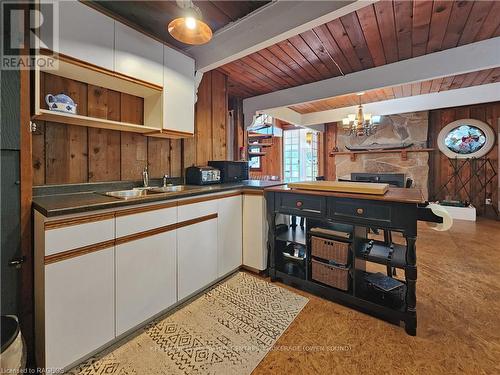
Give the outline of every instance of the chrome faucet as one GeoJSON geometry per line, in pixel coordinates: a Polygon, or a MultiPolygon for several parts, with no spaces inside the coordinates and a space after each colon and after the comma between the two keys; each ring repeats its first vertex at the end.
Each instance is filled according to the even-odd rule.
{"type": "Polygon", "coordinates": [[[143,181],[143,187],[147,188],[149,185],[149,179],[148,168],[149,167],[145,166],[143,172],[142,171],[143,181]]]}
{"type": "Polygon", "coordinates": [[[169,175],[167,174],[166,173],[163,177],[163,187],[172,186],[172,185],[173,184],[169,183],[168,182],[169,175]]]}

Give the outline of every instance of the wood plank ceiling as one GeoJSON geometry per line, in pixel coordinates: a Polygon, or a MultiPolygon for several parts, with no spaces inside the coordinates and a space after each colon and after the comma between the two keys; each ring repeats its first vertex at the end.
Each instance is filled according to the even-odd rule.
{"type": "MultiPolygon", "coordinates": [[[[168,23],[175,18],[182,16],[182,10],[177,5],[175,0],[164,1],[118,0],[108,1],[102,0],[93,0],[91,1],[85,1],[89,5],[123,22],[146,32],[152,36],[169,44],[183,50],[187,50],[190,46],[179,42],[170,36],[167,30],[168,23]]],[[[209,25],[214,32],[220,29],[230,23],[239,19],[270,2],[270,0],[260,1],[221,1],[203,0],[192,2],[200,8],[204,19],[209,25]]]]}
{"type": "Polygon", "coordinates": [[[343,95],[323,100],[291,106],[289,108],[302,114],[310,113],[352,106],[361,104],[371,103],[386,100],[444,91],[467,87],[475,86],[484,84],[500,82],[500,68],[494,68],[458,75],[415,83],[367,91],[361,96],[354,94],[343,95]]]}
{"type": "Polygon", "coordinates": [[[399,61],[495,37],[500,35],[500,1],[380,1],[359,10],[218,68],[228,76],[229,91],[230,95],[244,98],[317,81],[399,61]]]}

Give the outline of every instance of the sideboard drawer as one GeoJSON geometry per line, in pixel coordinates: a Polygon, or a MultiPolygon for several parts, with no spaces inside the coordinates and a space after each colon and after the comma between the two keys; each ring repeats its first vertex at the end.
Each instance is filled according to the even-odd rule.
{"type": "Polygon", "coordinates": [[[325,197],[319,196],[311,196],[296,194],[279,194],[277,197],[275,209],[280,212],[301,215],[301,214],[309,216],[322,216],[326,214],[326,201],[325,197]]]}
{"type": "Polygon", "coordinates": [[[328,216],[332,219],[353,219],[359,221],[364,221],[368,222],[373,220],[374,221],[390,223],[392,219],[391,207],[389,205],[379,204],[369,201],[342,199],[330,199],[328,203],[328,216]]]}
{"type": "Polygon", "coordinates": [[[91,215],[87,217],[81,217],[74,219],[73,218],[50,221],[45,223],[45,254],[46,256],[69,250],[75,249],[115,239],[115,220],[113,214],[104,214],[102,215],[91,215]]]}

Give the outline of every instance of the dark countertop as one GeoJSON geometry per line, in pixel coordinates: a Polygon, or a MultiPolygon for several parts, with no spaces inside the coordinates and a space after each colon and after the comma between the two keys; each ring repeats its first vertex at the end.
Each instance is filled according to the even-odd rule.
{"type": "Polygon", "coordinates": [[[185,191],[173,192],[126,200],[107,196],[96,192],[81,192],[33,196],[33,208],[45,216],[49,217],[93,211],[147,203],[158,201],[163,201],[183,198],[238,189],[252,189],[263,190],[263,189],[284,184],[283,182],[279,181],[246,180],[239,183],[231,183],[203,186],[197,186],[185,191]]]}

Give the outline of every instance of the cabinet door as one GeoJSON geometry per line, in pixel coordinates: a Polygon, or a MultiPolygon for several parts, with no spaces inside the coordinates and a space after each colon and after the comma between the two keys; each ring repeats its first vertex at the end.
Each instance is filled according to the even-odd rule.
{"type": "Polygon", "coordinates": [[[251,195],[243,195],[243,264],[258,270],[263,270],[267,268],[267,222],[265,204],[265,200],[263,196],[251,195]]]}
{"type": "Polygon", "coordinates": [[[120,335],[177,302],[176,291],[176,231],[174,230],[122,244],[116,246],[116,336],[120,335]]]}
{"type": "Polygon", "coordinates": [[[195,65],[193,59],[164,45],[164,126],[165,129],[194,133],[195,84],[195,65]]]}
{"type": "Polygon", "coordinates": [[[47,368],[64,368],[115,338],[114,321],[114,249],[113,247],[58,262],[45,266],[45,351],[47,368]]]}
{"type": "MultiPolygon", "coordinates": [[[[59,11],[59,32],[57,36],[59,43],[59,51],[64,54],[110,70],[114,70],[114,63],[113,59],[114,51],[114,20],[91,8],[77,1],[58,1],[59,11]]],[[[41,30],[42,40],[48,37],[50,41],[52,37],[52,30],[45,29],[42,22],[41,30]]]]}
{"type": "Polygon", "coordinates": [[[115,71],[126,75],[132,77],[161,86],[163,85],[163,44],[123,24],[116,22],[115,27],[115,71]]]}
{"type": "Polygon", "coordinates": [[[217,278],[217,219],[213,219],[177,229],[177,240],[178,246],[177,250],[178,268],[178,299],[180,300],[205,287],[217,278]]]}
{"type": "Polygon", "coordinates": [[[225,198],[218,200],[218,243],[219,247],[218,258],[218,276],[220,277],[238,268],[242,263],[242,195],[225,198]]]}

